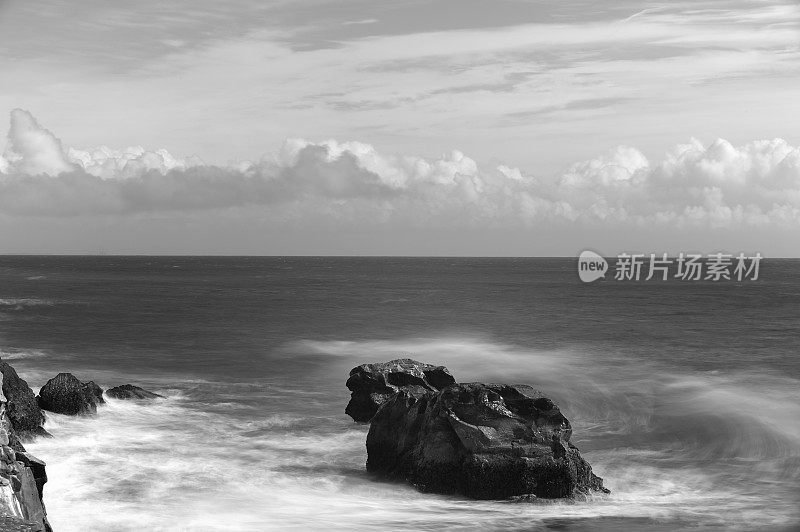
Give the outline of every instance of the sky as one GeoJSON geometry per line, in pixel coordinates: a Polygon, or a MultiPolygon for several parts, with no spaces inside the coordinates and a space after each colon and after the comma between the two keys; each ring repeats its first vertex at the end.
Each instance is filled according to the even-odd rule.
{"type": "Polygon", "coordinates": [[[0,253],[100,253],[325,255],[576,255],[587,248],[611,255],[623,252],[760,252],[767,256],[800,256],[800,6],[797,2],[722,0],[681,2],[477,0],[239,0],[41,1],[0,0],[0,124],[7,116],[8,136],[0,145],[0,253]]]}

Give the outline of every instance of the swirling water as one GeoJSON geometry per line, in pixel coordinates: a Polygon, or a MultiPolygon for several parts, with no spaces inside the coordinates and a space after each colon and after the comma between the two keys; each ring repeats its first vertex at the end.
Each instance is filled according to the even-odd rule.
{"type": "Polygon", "coordinates": [[[110,400],[93,419],[48,415],[46,427],[54,436],[28,445],[49,466],[44,498],[55,530],[431,530],[793,530],[800,522],[800,372],[796,340],[800,327],[800,261],[767,260],[760,281],[745,283],[579,283],[573,259],[268,258],[146,257],[1,257],[0,262],[0,353],[36,388],[61,370],[108,387],[130,381],[167,396],[151,405],[110,400]],[[524,503],[476,501],[419,493],[406,485],[374,481],[364,473],[366,426],[352,423],[343,411],[349,395],[343,383],[351,366],[403,355],[447,365],[458,379],[531,383],[551,395],[574,424],[574,440],[613,494],[580,501],[524,503]]]}

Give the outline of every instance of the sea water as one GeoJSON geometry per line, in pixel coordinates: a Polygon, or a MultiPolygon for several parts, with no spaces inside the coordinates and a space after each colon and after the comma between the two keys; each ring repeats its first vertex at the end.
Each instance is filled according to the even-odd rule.
{"type": "Polygon", "coordinates": [[[256,530],[793,530],[800,522],[800,261],[765,259],[757,282],[579,282],[575,259],[106,257],[0,257],[0,353],[35,390],[62,370],[105,387],[131,382],[166,396],[150,404],[109,399],[94,418],[74,418],[48,413],[45,427],[55,436],[28,445],[29,450],[47,462],[48,481],[43,495],[55,531],[256,530]],[[574,427],[573,441],[613,493],[577,501],[493,502],[419,493],[405,484],[379,482],[364,473],[366,425],[353,423],[343,412],[350,394],[343,384],[352,366],[403,356],[447,366],[459,381],[529,383],[553,397],[574,427]]]}

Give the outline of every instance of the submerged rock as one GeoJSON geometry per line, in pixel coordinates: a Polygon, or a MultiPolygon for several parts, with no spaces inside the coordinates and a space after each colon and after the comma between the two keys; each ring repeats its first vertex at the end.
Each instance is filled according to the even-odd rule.
{"type": "Polygon", "coordinates": [[[39,405],[42,409],[56,413],[70,415],[86,415],[96,413],[98,404],[106,403],[102,396],[103,390],[92,381],[84,383],[69,373],[59,373],[56,377],[52,378],[41,388],[38,398],[39,405]]]}
{"type": "Polygon", "coordinates": [[[13,433],[9,435],[12,443],[17,439],[28,442],[37,436],[51,436],[42,426],[46,420],[39,406],[34,393],[25,380],[19,377],[14,368],[4,361],[0,360],[0,372],[2,372],[2,393],[6,399],[6,413],[13,428],[13,433]]]}
{"type": "Polygon", "coordinates": [[[388,479],[406,480],[422,491],[450,494],[455,493],[478,499],[503,499],[521,496],[533,496],[541,498],[566,498],[593,492],[608,492],[574,445],[569,442],[572,432],[571,425],[552,401],[531,386],[469,383],[449,385],[441,391],[415,394],[402,390],[387,400],[372,419],[367,439],[367,470],[388,479]]]}
{"type": "Polygon", "coordinates": [[[150,399],[163,398],[163,396],[149,391],[137,386],[129,384],[122,385],[112,388],[106,391],[105,394],[109,397],[117,399],[150,399]]]}
{"type": "Polygon", "coordinates": [[[420,397],[427,393],[437,391],[455,382],[454,378],[444,366],[436,366],[419,362],[411,359],[398,359],[383,363],[364,364],[351,369],[346,385],[352,393],[351,398],[344,412],[356,421],[364,422],[372,419],[379,407],[402,390],[411,397],[420,397]]]}

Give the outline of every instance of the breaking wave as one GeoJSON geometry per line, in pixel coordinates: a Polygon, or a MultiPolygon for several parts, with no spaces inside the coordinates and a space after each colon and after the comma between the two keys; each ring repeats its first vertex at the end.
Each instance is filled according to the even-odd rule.
{"type": "Polygon", "coordinates": [[[421,338],[413,339],[354,341],[298,341],[286,345],[268,363],[275,365],[275,378],[264,383],[166,382],[160,390],[169,397],[151,404],[109,400],[95,418],[73,418],[49,414],[46,427],[56,437],[31,444],[30,449],[48,463],[49,481],[45,489],[45,500],[55,530],[366,530],[378,528],[400,530],[481,530],[504,529],[547,530],[620,530],[742,529],[781,530],[799,522],[797,494],[800,490],[800,381],[786,376],[758,370],[692,372],[661,362],[645,362],[616,355],[574,350],[538,351],[485,339],[421,338]],[[542,501],[532,504],[467,500],[419,493],[405,485],[374,482],[364,473],[366,427],[353,423],[342,413],[348,392],[343,386],[347,369],[359,363],[392,358],[402,354],[449,367],[458,380],[498,380],[531,383],[555,398],[574,425],[576,444],[613,493],[586,501],[542,501]],[[285,356],[308,364],[307,378],[285,376],[285,356]]]}
{"type": "Polygon", "coordinates": [[[7,307],[13,307],[17,309],[21,309],[27,307],[32,307],[51,306],[56,305],[54,301],[46,299],[34,298],[0,298],[0,306],[7,307]]]}

